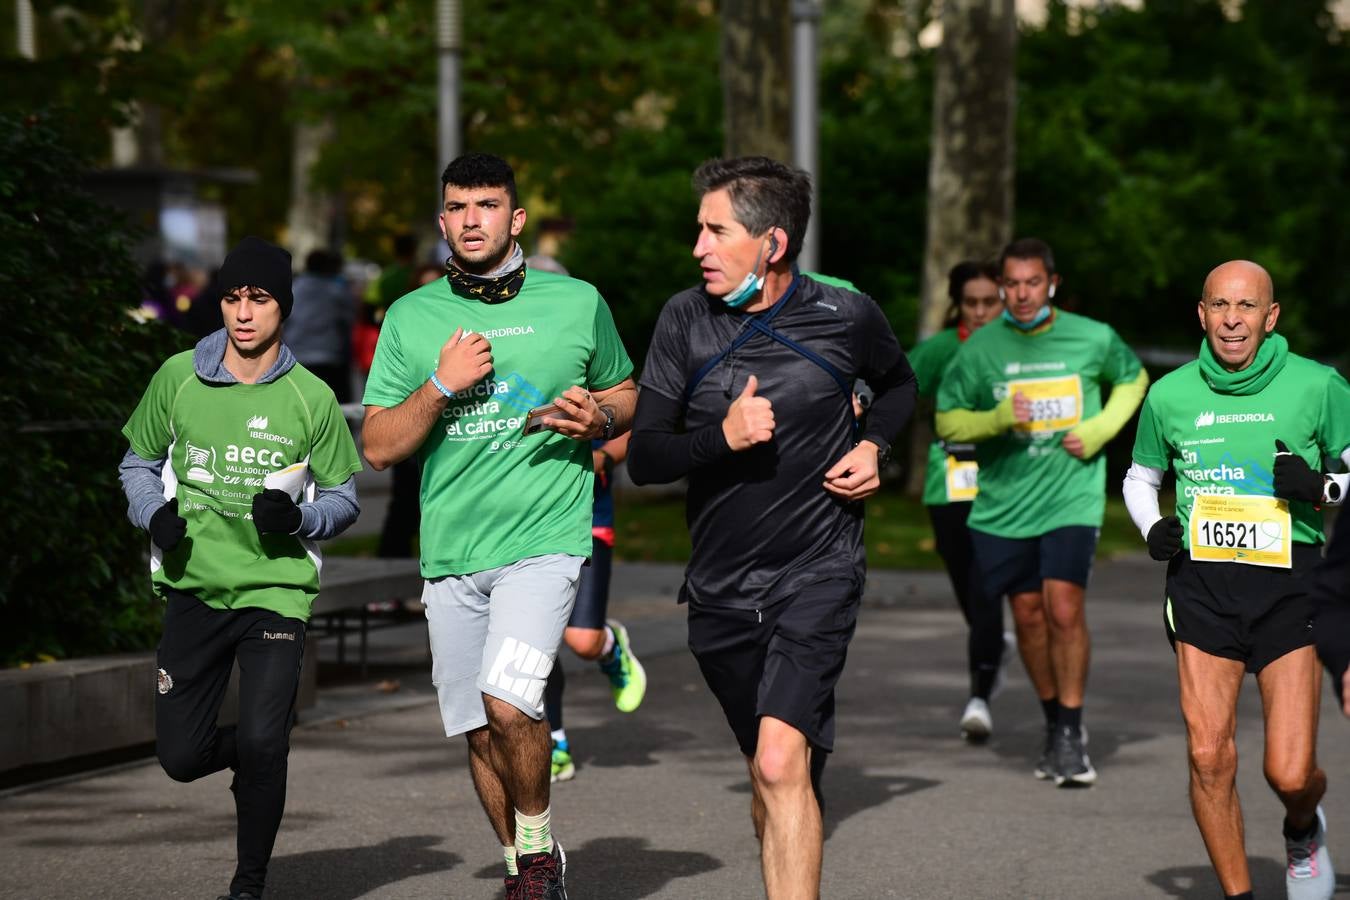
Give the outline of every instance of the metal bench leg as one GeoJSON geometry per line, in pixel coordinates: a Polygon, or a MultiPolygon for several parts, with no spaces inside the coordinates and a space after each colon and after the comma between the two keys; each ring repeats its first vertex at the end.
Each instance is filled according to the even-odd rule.
{"type": "Polygon", "coordinates": [[[346,622],[346,615],[338,612],[337,617],[338,653],[338,665],[343,666],[345,662],[346,622]]]}
{"type": "Polygon", "coordinates": [[[367,608],[363,606],[361,610],[360,653],[360,675],[363,679],[367,676],[368,666],[368,643],[369,621],[369,612],[367,608]]]}

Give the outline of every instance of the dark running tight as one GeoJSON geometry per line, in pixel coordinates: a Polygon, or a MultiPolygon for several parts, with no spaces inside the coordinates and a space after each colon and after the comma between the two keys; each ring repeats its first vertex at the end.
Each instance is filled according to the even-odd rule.
{"type": "Polygon", "coordinates": [[[973,548],[966,523],[972,503],[967,502],[927,506],[934,533],[937,552],[943,560],[959,606],[968,626],[967,652],[972,696],[988,699],[1000,665],[1003,649],[1003,621],[1002,598],[988,598],[975,562],[973,548]]]}

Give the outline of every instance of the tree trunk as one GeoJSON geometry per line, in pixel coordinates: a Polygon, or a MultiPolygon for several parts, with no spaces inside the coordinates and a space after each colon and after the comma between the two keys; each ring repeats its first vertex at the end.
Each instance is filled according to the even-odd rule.
{"type": "Polygon", "coordinates": [[[1011,236],[1013,212],[1016,23],[1013,0],[943,0],[942,43],[937,51],[928,191],[927,233],[919,329],[921,339],[940,330],[947,305],[946,288],[948,270],[961,259],[992,259],[1011,236]]]}
{"type": "MultiPolygon", "coordinates": [[[[113,165],[118,166],[132,166],[161,167],[166,164],[164,149],[165,122],[161,107],[156,103],[142,99],[133,101],[130,110],[132,121],[128,127],[113,130],[113,165]]],[[[140,30],[130,43],[153,47],[166,43],[176,28],[179,7],[171,0],[143,0],[140,11],[140,30]]]]}
{"type": "Polygon", "coordinates": [[[792,36],[791,0],[721,0],[721,74],[724,110],[724,152],[727,157],[759,155],[790,163],[792,159],[791,132],[791,92],[792,36]]]}
{"type": "Polygon", "coordinates": [[[297,121],[294,129],[292,150],[291,199],[287,217],[287,244],[292,253],[297,272],[302,266],[305,256],[314,249],[328,248],[332,246],[336,208],[336,202],[332,194],[314,189],[311,173],[325,145],[334,139],[335,129],[331,118],[316,122],[297,121]]]}
{"type": "MultiPolygon", "coordinates": [[[[1016,25],[1014,0],[942,0],[942,40],[936,59],[928,197],[927,232],[918,334],[920,341],[941,329],[949,301],[946,292],[948,271],[963,259],[985,260],[994,258],[1011,237],[1013,216],[1016,25]]],[[[912,429],[910,490],[920,490],[928,442],[932,440],[926,425],[912,429]]]]}

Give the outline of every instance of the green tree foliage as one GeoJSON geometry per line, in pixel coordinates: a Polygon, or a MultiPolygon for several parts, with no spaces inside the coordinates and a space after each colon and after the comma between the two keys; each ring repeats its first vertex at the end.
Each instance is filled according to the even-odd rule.
{"type": "Polygon", "coordinates": [[[154,370],[177,339],[164,328],[136,324],[125,312],[139,302],[139,286],[120,220],[92,200],[79,186],[82,162],[47,115],[0,116],[0,245],[5,247],[5,263],[0,268],[0,296],[5,297],[7,345],[0,364],[0,403],[6,411],[7,486],[1,494],[0,599],[7,625],[0,641],[0,665],[53,656],[147,648],[158,632],[158,609],[148,591],[145,536],[128,526],[116,468],[127,444],[118,432],[154,370]]]}
{"type": "MultiPolygon", "coordinates": [[[[166,158],[180,167],[247,166],[260,174],[256,187],[206,188],[229,209],[231,234],[280,235],[289,201],[291,134],[294,122],[328,120],[336,132],[310,176],[314,186],[347,198],[347,253],[385,260],[389,235],[406,230],[433,232],[442,160],[436,159],[436,59],[434,8],[424,0],[216,0],[163,7],[145,0],[101,0],[48,35],[37,67],[10,63],[30,89],[0,103],[24,110],[39,100],[79,96],[82,113],[97,129],[120,123],[129,98],[158,103],[166,110],[166,158]],[[137,36],[153,11],[174,17],[164,41],[142,43],[137,36]],[[59,65],[75,60],[88,78],[81,89],[60,76],[59,65]]],[[[534,223],[551,215],[565,215],[577,224],[564,259],[576,274],[597,284],[613,306],[632,353],[640,359],[660,305],[671,293],[698,280],[689,253],[695,208],[688,177],[698,161],[721,153],[721,123],[717,19],[712,4],[690,0],[572,2],[539,0],[528,4],[488,4],[466,9],[463,28],[462,105],[465,149],[499,153],[514,164],[531,219],[524,242],[531,246],[534,223]]]]}
{"type": "Polygon", "coordinates": [[[1046,29],[1027,33],[1019,52],[1017,233],[1040,235],[1053,244],[1066,281],[1060,299],[1110,323],[1135,342],[1196,348],[1201,337],[1194,310],[1204,276],[1217,263],[1233,258],[1252,258],[1271,270],[1282,305],[1281,329],[1302,353],[1333,358],[1346,352],[1338,329],[1325,327],[1350,315],[1350,254],[1341,214],[1350,199],[1346,146],[1350,146],[1350,56],[1322,2],[1244,3],[1241,19],[1229,20],[1214,0],[1153,0],[1139,10],[1105,7],[1077,23],[1062,4],[1054,4],[1046,29]]]}

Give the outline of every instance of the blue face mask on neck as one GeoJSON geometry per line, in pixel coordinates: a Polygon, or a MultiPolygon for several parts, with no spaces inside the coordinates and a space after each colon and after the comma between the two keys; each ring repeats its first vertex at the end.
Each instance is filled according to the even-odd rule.
{"type": "MultiPolygon", "coordinates": [[[[735,309],[742,307],[763,288],[766,275],[755,276],[765,252],[762,246],[754,265],[737,288],[723,297],[723,302],[729,307],[735,309]]],[[[776,242],[771,239],[772,243],[776,246],[776,242]]]]}
{"type": "Polygon", "coordinates": [[[1023,322],[1015,318],[1006,306],[1002,313],[1002,317],[1004,321],[1023,331],[1030,331],[1042,324],[1048,319],[1051,313],[1051,306],[1048,302],[1039,309],[1030,322],[1023,322]]]}

